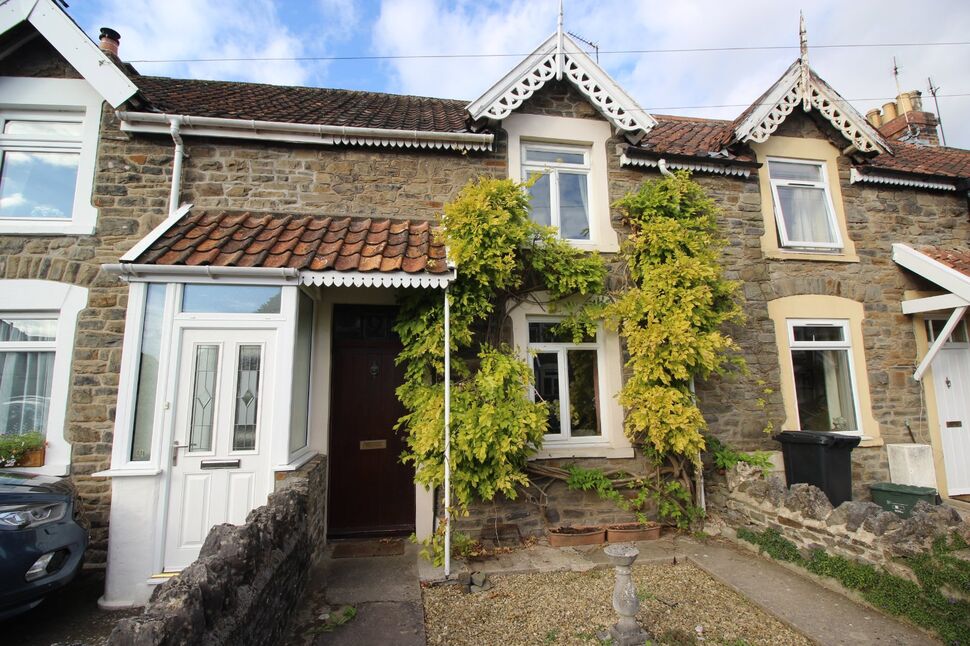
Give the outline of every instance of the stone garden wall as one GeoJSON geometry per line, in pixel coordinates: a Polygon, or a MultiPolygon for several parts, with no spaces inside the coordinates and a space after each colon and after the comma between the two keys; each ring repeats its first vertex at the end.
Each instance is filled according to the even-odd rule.
{"type": "Polygon", "coordinates": [[[970,538],[970,527],[953,508],[946,506],[932,506],[924,502],[917,503],[910,518],[904,518],[869,501],[847,501],[834,508],[821,490],[810,484],[795,484],[787,488],[783,474],[761,478],[755,470],[746,477],[723,479],[708,482],[707,495],[709,518],[707,531],[731,538],[737,538],[738,532],[744,529],[757,532],[772,528],[794,544],[804,556],[817,549],[855,561],[882,567],[899,576],[913,578],[907,569],[894,560],[898,557],[912,557],[928,551],[936,538],[958,531],[964,538],[970,538]]]}
{"type": "Polygon", "coordinates": [[[204,644],[208,646],[265,646],[277,643],[285,631],[290,616],[302,597],[313,563],[321,556],[323,546],[327,472],[325,457],[316,457],[299,471],[288,474],[266,504],[250,513],[244,526],[217,525],[209,533],[197,560],[179,574],[156,588],[142,615],[120,621],[107,642],[113,646],[168,646],[204,644]]]}

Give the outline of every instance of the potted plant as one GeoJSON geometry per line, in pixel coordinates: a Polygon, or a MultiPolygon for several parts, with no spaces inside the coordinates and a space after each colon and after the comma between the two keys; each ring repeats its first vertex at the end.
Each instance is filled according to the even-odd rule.
{"type": "Polygon", "coordinates": [[[30,432],[18,435],[0,435],[0,467],[36,467],[43,466],[45,459],[45,451],[46,443],[43,435],[37,432],[30,432]]]}
{"type": "Polygon", "coordinates": [[[598,526],[563,526],[548,530],[549,545],[553,547],[566,547],[582,545],[590,545],[601,544],[605,542],[606,533],[606,529],[598,526]]]}
{"type": "Polygon", "coordinates": [[[661,533],[661,525],[655,521],[651,521],[639,517],[637,522],[613,524],[607,526],[607,538],[608,542],[628,542],[650,540],[654,540],[659,538],[661,533]]]}

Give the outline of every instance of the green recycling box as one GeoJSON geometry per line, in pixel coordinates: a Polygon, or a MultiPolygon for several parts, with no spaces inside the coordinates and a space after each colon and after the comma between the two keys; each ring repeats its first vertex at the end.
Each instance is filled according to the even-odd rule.
{"type": "Polygon", "coordinates": [[[918,501],[923,500],[930,504],[935,504],[937,496],[937,490],[933,488],[889,483],[874,483],[870,487],[873,501],[885,510],[894,512],[905,518],[910,516],[912,509],[918,501]]]}

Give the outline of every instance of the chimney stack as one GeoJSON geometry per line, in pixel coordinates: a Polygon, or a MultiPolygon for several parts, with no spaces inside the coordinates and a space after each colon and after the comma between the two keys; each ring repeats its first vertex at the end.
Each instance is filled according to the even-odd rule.
{"type": "Polygon", "coordinates": [[[938,146],[940,142],[937,127],[939,122],[937,116],[931,112],[923,111],[921,91],[915,90],[897,95],[895,101],[884,104],[881,109],[872,109],[866,113],[866,119],[873,126],[887,139],[934,146],[938,146]]]}
{"type": "Polygon", "coordinates": [[[115,57],[118,57],[120,41],[120,34],[116,31],[108,27],[102,27],[100,32],[99,43],[100,49],[104,52],[115,57]]]}

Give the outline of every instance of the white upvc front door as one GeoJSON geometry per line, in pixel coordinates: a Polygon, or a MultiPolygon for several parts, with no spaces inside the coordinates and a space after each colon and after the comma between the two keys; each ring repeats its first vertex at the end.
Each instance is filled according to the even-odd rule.
{"type": "Polygon", "coordinates": [[[242,524],[251,510],[265,503],[271,484],[269,470],[270,429],[268,423],[271,406],[268,395],[273,389],[266,386],[273,383],[273,331],[228,329],[184,329],[181,334],[181,349],[176,373],[178,378],[167,519],[165,536],[164,571],[179,571],[194,561],[211,527],[221,523],[242,524]]]}
{"type": "Polygon", "coordinates": [[[946,474],[948,496],[970,494],[970,348],[966,342],[958,343],[947,341],[933,362],[932,371],[940,423],[940,434],[946,474]]]}

